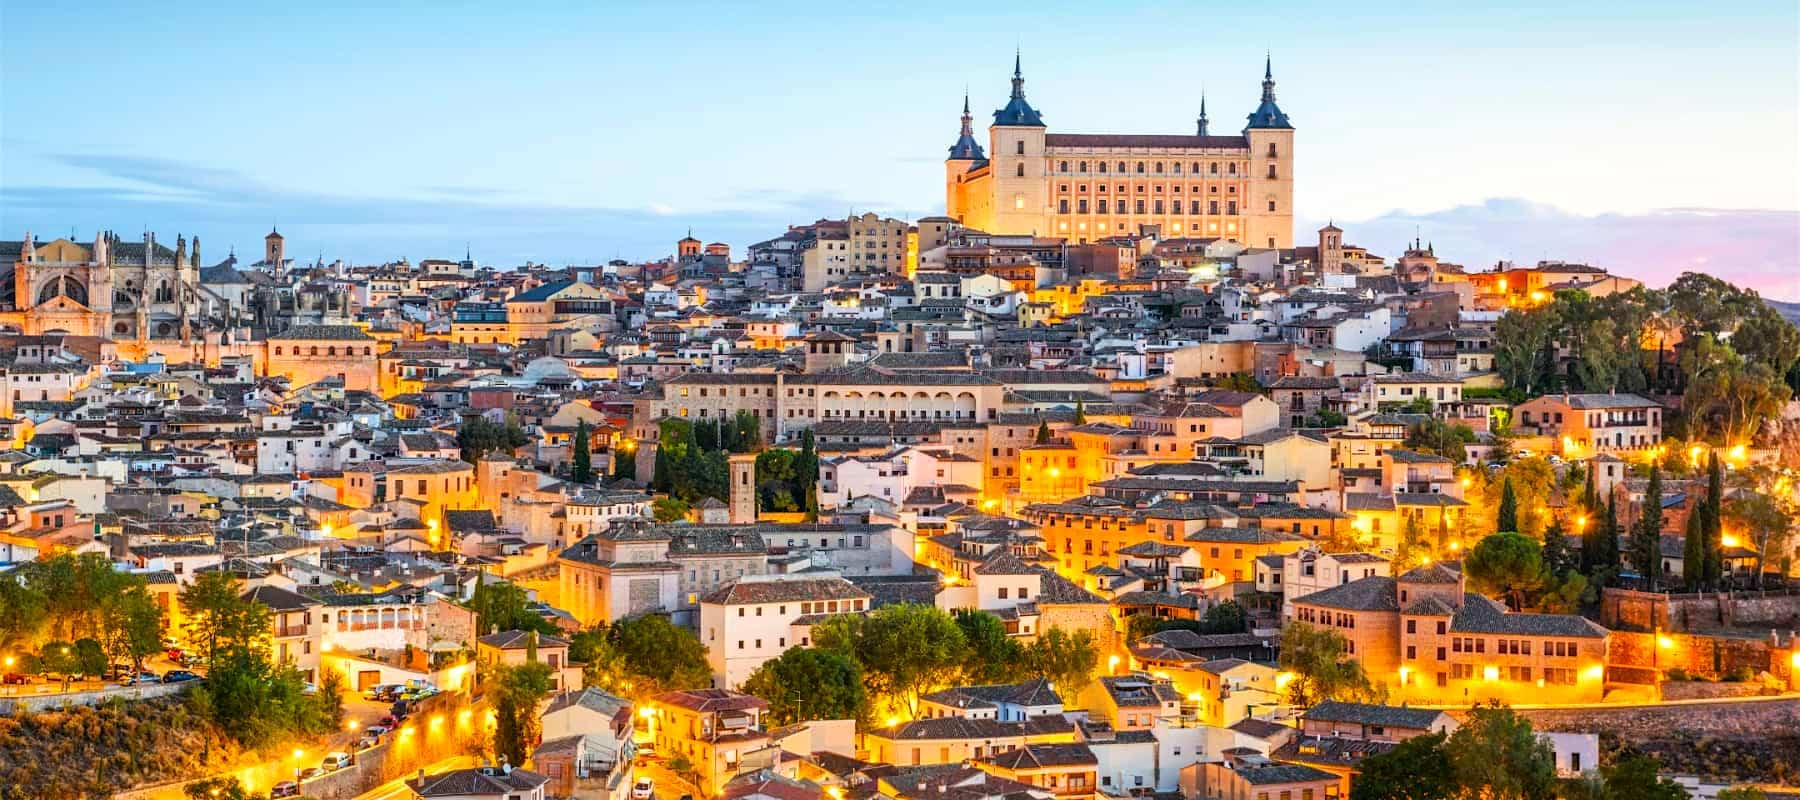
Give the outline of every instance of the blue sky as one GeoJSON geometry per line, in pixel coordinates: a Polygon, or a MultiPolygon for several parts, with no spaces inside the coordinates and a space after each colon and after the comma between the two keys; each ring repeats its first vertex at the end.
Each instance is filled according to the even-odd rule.
{"type": "Polygon", "coordinates": [[[1264,50],[1273,50],[1280,102],[1298,127],[1297,205],[1306,227],[1334,218],[1354,241],[1391,255],[1417,225],[1445,257],[1480,266],[1496,258],[1584,257],[1657,278],[1695,267],[1798,298],[1800,27],[1794,2],[1630,3],[1393,4],[1348,15],[1343,4],[912,3],[902,8],[786,3],[305,3],[0,3],[0,235],[159,231],[201,234],[210,260],[230,245],[252,250],[276,218],[296,255],[367,260],[459,254],[467,240],[480,260],[500,264],[661,257],[685,230],[739,247],[816,217],[864,210],[913,217],[942,210],[941,165],[966,85],[979,118],[1003,102],[1015,45],[1023,50],[1028,94],[1054,131],[1190,132],[1203,86],[1215,131],[1233,129],[1254,105],[1264,50]]]}

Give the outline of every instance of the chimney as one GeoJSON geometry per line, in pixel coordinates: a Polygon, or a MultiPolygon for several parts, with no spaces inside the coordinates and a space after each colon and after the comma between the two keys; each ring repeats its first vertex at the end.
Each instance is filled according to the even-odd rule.
{"type": "Polygon", "coordinates": [[[426,776],[426,771],[422,768],[417,769],[417,775],[416,780],[422,785],[426,776]]]}

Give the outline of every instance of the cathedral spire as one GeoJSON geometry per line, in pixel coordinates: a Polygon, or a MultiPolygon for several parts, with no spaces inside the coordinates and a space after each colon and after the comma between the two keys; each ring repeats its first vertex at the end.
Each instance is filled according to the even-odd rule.
{"type": "Polygon", "coordinates": [[[1208,120],[1204,90],[1203,89],[1200,105],[1199,115],[1197,119],[1197,136],[1204,137],[1208,135],[1208,120]]]}

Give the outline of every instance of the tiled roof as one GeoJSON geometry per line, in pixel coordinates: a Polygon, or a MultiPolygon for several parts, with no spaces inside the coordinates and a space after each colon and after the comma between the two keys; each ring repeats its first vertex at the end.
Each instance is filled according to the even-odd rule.
{"type": "Polygon", "coordinates": [[[703,603],[721,605],[739,605],[804,601],[870,599],[871,595],[842,578],[841,577],[788,580],[738,580],[709,592],[700,599],[703,603]]]}
{"type": "Polygon", "coordinates": [[[1307,721],[1343,722],[1413,729],[1428,729],[1447,714],[1443,710],[1420,709],[1401,706],[1355,703],[1336,701],[1324,701],[1307,710],[1302,716],[1307,721]]]}
{"type": "Polygon", "coordinates": [[[1507,612],[1498,602],[1476,593],[1468,593],[1462,608],[1452,618],[1450,630],[1456,633],[1479,633],[1587,638],[1604,638],[1609,635],[1609,631],[1584,617],[1572,615],[1507,612]]]}
{"type": "Polygon", "coordinates": [[[317,325],[304,324],[293,326],[269,338],[273,340],[313,340],[336,341],[374,341],[373,337],[368,336],[360,327],[353,325],[317,325]]]}
{"type": "Polygon", "coordinates": [[[1374,576],[1360,579],[1295,598],[1293,602],[1336,609],[1364,611],[1399,611],[1394,577],[1374,576]]]}
{"type": "Polygon", "coordinates": [[[551,780],[547,777],[525,769],[494,767],[479,767],[458,770],[406,780],[407,784],[420,798],[490,796],[508,797],[535,790],[551,780]]]}

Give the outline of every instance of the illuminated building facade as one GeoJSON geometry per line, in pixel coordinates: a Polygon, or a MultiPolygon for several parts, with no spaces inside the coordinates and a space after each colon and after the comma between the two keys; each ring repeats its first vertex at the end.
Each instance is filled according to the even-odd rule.
{"type": "Polygon", "coordinates": [[[976,140],[966,97],[961,132],[946,161],[946,213],[966,226],[996,234],[1052,236],[1083,243],[1139,231],[1142,226],[1158,226],[1165,237],[1231,238],[1252,247],[1292,248],[1294,129],[1275,101],[1273,73],[1266,64],[1261,102],[1239,135],[1210,135],[1203,99],[1194,135],[1137,135],[1050,133],[1038,111],[1025,100],[1022,72],[1016,60],[1010,101],[995,113],[985,148],[976,140]]]}

